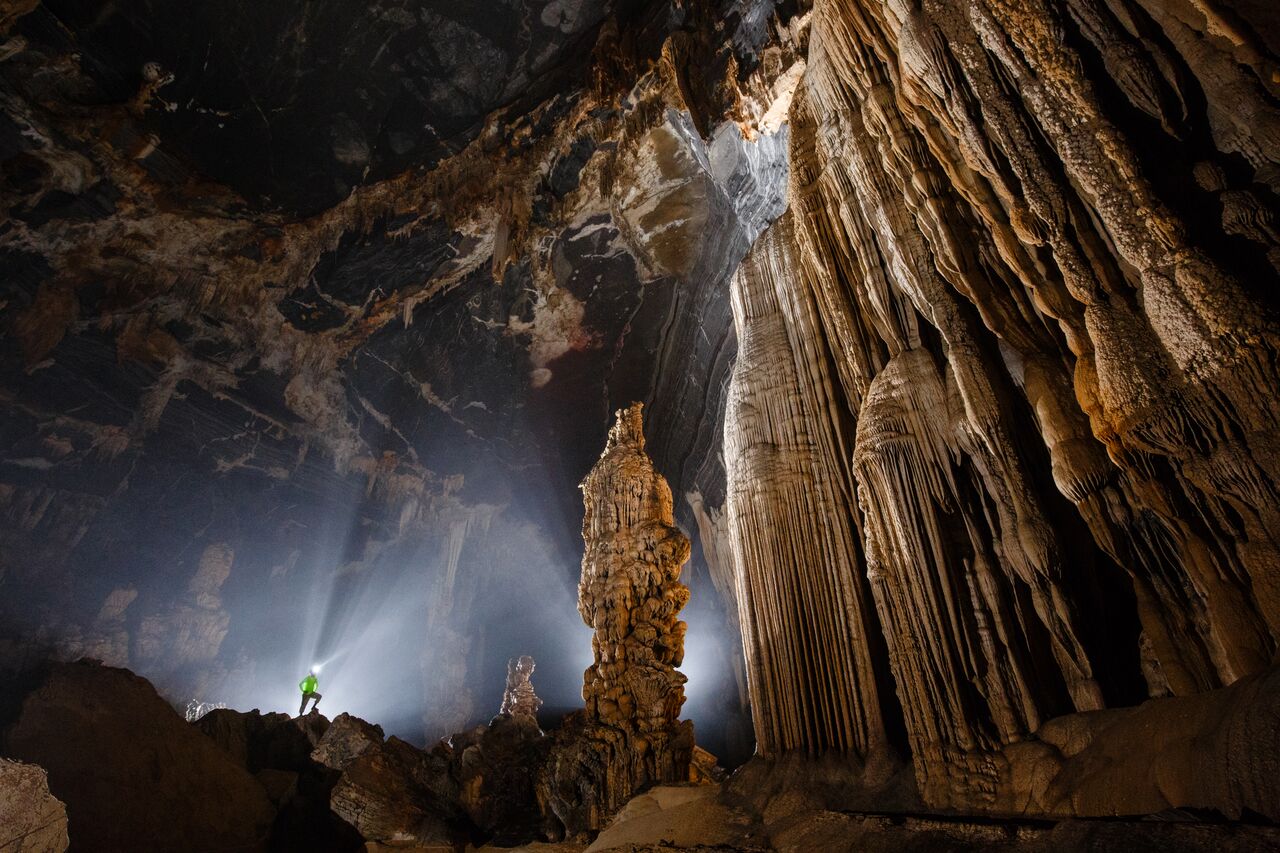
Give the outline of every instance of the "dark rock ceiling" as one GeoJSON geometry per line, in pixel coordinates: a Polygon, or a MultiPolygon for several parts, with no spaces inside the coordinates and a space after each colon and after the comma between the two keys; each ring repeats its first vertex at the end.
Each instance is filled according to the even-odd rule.
{"type": "Polygon", "coordinates": [[[205,176],[229,187],[255,206],[306,214],[318,212],[345,197],[354,185],[384,179],[412,166],[429,168],[470,142],[494,108],[513,104],[520,114],[582,76],[597,27],[606,17],[638,3],[519,0],[508,2],[322,2],[318,3],[184,2],[101,3],[74,0],[45,3],[19,27],[47,44],[76,51],[96,91],[79,93],[89,103],[126,103],[152,78],[160,108],[145,111],[138,130],[158,136],[168,151],[205,176]]]}

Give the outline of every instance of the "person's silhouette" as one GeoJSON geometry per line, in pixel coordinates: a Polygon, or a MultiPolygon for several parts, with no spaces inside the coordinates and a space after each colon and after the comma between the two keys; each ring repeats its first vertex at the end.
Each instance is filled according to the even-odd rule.
{"type": "Polygon", "coordinates": [[[318,683],[318,679],[314,669],[298,684],[302,692],[302,699],[299,712],[299,716],[305,715],[307,704],[309,700],[315,700],[311,710],[315,711],[322,696],[316,690],[318,683]]]}

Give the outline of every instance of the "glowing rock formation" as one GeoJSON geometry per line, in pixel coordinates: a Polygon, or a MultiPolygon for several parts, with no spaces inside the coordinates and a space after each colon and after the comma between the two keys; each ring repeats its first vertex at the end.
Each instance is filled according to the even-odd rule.
{"type": "Polygon", "coordinates": [[[684,698],[685,677],[675,669],[682,661],[686,625],[676,617],[688,600],[689,589],[679,582],[680,571],[690,554],[690,541],[674,524],[671,491],[644,451],[641,403],[619,411],[603,454],[582,484],[585,509],[583,535],[586,546],[579,589],[579,613],[595,633],[593,640],[594,663],[585,672],[583,693],[589,713],[601,723],[646,732],[660,732],[676,724],[684,698]]]}
{"type": "Polygon", "coordinates": [[[568,718],[557,739],[539,783],[539,797],[569,835],[600,828],[636,791],[654,783],[688,781],[694,747],[692,722],[679,720],[685,677],[675,669],[682,661],[685,624],[676,617],[689,598],[689,589],[679,582],[680,571],[690,554],[690,540],[674,525],[671,489],[645,453],[641,403],[618,411],[604,453],[582,483],[585,511],[583,534],[585,546],[579,590],[579,613],[595,633],[593,640],[594,663],[584,673],[585,710],[568,718]]]}
{"type": "Polygon", "coordinates": [[[536,665],[532,656],[525,655],[518,658],[511,659],[508,663],[507,681],[500,713],[515,716],[524,716],[536,718],[537,712],[544,702],[537,697],[531,682],[531,677],[536,665]]]}

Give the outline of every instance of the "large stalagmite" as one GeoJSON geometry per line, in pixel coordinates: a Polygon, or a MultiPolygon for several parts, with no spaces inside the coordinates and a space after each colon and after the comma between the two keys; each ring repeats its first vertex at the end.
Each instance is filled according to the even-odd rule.
{"type": "Polygon", "coordinates": [[[603,455],[582,483],[585,512],[582,530],[585,546],[579,590],[579,613],[594,632],[592,643],[594,662],[584,673],[583,695],[590,715],[599,723],[662,737],[677,724],[684,699],[685,678],[676,668],[683,660],[685,625],[676,616],[688,601],[689,589],[679,582],[680,570],[689,557],[690,541],[674,524],[671,490],[644,451],[641,404],[618,411],[603,455]]]}
{"type": "Polygon", "coordinates": [[[671,490],[646,453],[641,403],[618,411],[603,454],[581,485],[585,511],[582,529],[585,546],[579,589],[579,613],[593,631],[593,662],[584,675],[583,695],[587,707],[561,731],[545,782],[554,811],[570,832],[597,828],[634,793],[651,784],[688,780],[694,744],[692,722],[679,720],[686,678],[676,668],[682,662],[686,624],[676,617],[689,599],[689,589],[678,581],[682,567],[689,558],[690,541],[674,524],[671,490]]]}

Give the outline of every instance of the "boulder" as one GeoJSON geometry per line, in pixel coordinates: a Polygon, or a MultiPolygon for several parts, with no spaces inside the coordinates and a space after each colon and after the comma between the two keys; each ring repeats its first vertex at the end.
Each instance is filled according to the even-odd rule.
{"type": "Polygon", "coordinates": [[[523,714],[496,716],[487,727],[482,727],[478,736],[461,743],[455,738],[451,764],[454,777],[459,783],[461,804],[471,822],[484,834],[499,844],[515,844],[539,838],[542,834],[542,818],[536,795],[536,783],[538,772],[550,749],[551,739],[543,735],[533,715],[523,714]]]}
{"type": "Polygon", "coordinates": [[[574,837],[600,829],[627,801],[659,780],[670,784],[690,781],[690,761],[694,744],[693,723],[681,720],[665,730],[638,732],[630,727],[600,724],[588,711],[578,711],[566,717],[563,725],[552,734],[547,757],[539,769],[536,783],[537,799],[544,813],[544,835],[549,838],[574,837]]]}
{"type": "Polygon", "coordinates": [[[266,768],[297,771],[309,769],[311,752],[314,747],[311,731],[303,726],[301,721],[282,713],[261,714],[257,709],[247,713],[226,709],[217,709],[206,714],[194,723],[195,727],[210,738],[241,766],[254,774],[266,768]]]}
{"type": "Polygon", "coordinates": [[[255,777],[263,787],[272,803],[278,808],[283,808],[292,802],[298,790],[299,772],[270,768],[266,768],[255,773],[255,777]]]}
{"type": "Polygon", "coordinates": [[[22,700],[15,719],[0,738],[5,754],[46,768],[50,791],[67,805],[70,837],[93,851],[187,851],[197,838],[202,849],[262,850],[276,814],[262,786],[241,766],[177,714],[147,681],[126,671],[83,660],[72,664],[50,664],[22,700]]]}
{"type": "Polygon", "coordinates": [[[0,851],[7,853],[60,853],[68,847],[68,823],[66,806],[50,793],[45,770],[35,765],[0,759],[0,851]]]}
{"type": "Polygon", "coordinates": [[[447,760],[438,753],[427,753],[393,736],[384,743],[372,745],[347,765],[330,795],[331,810],[354,828],[366,841],[434,846],[461,844],[465,837],[465,817],[458,808],[458,788],[451,778],[447,760]]]}
{"type": "Polygon", "coordinates": [[[343,712],[330,725],[310,755],[311,759],[334,770],[343,770],[353,761],[372,747],[381,745],[384,740],[384,733],[380,726],[374,725],[343,712]]]}
{"type": "Polygon", "coordinates": [[[1150,814],[1185,808],[1213,810],[1235,820],[1255,814],[1280,822],[1280,666],[1220,689],[1191,695],[1152,699],[1136,707],[1073,714],[1047,721],[1032,739],[1005,747],[1002,754],[1007,763],[999,793],[1005,811],[1060,816],[1097,817],[1150,814]]]}
{"type": "MultiPolygon", "coordinates": [[[[300,717],[223,709],[211,712],[193,724],[238,764],[253,774],[279,811],[272,832],[272,849],[350,851],[361,849],[364,841],[357,832],[330,810],[329,801],[341,772],[312,759],[312,753],[333,727],[328,720],[316,712],[300,717]]],[[[336,734],[352,727],[341,715],[336,734]]],[[[355,720],[361,727],[369,727],[364,721],[355,720]]]]}

